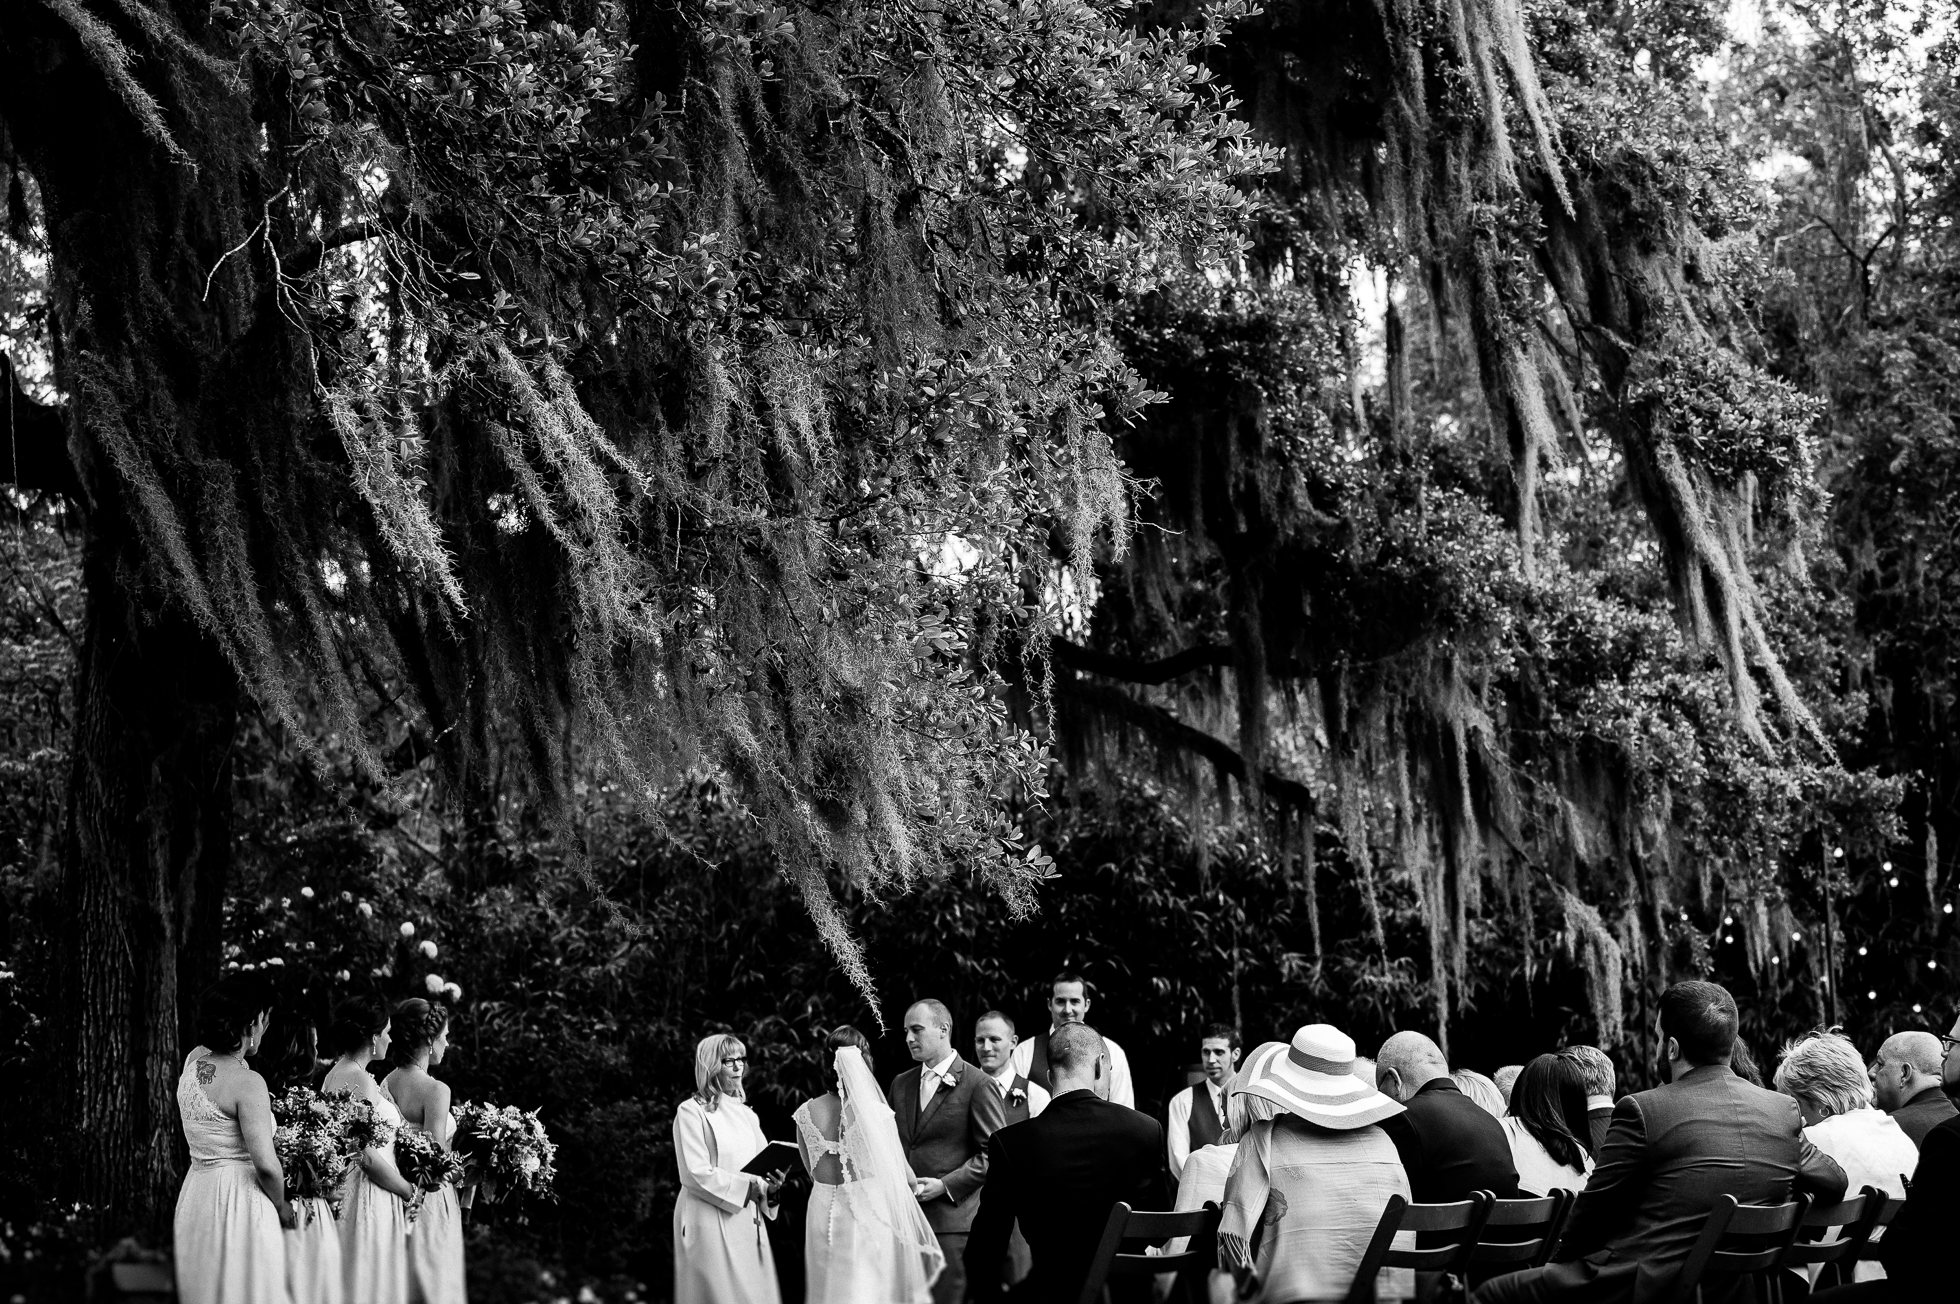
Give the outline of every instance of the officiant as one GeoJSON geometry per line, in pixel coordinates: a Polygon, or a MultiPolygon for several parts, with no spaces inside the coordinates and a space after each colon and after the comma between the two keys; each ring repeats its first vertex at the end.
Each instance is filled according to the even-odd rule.
{"type": "Polygon", "coordinates": [[[897,1076],[891,1084],[890,1099],[901,1146],[917,1180],[915,1193],[946,1256],[946,1267],[932,1287],[935,1304],[958,1304],[966,1294],[964,1250],[987,1172],[987,1142],[1004,1121],[1003,1097],[987,1073],[964,1059],[952,1048],[952,1014],[942,1002],[928,998],[911,1005],[904,1017],[905,1043],[917,1066],[897,1076]]]}

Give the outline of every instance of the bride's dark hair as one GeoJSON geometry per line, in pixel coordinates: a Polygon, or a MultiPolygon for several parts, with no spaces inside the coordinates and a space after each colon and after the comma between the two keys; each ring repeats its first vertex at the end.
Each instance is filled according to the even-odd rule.
{"type": "Polygon", "coordinates": [[[450,1011],[444,1004],[419,998],[410,998],[396,1006],[393,1015],[393,1059],[397,1065],[406,1066],[411,1063],[416,1053],[433,1044],[450,1021],[450,1011]]]}
{"type": "Polygon", "coordinates": [[[335,1057],[346,1055],[370,1041],[389,1025],[389,1014],[385,1005],[378,999],[370,997],[353,997],[344,1001],[335,1009],[333,1018],[321,1040],[324,1052],[335,1057]]]}
{"type": "Polygon", "coordinates": [[[831,1031],[826,1039],[823,1065],[826,1080],[831,1090],[841,1093],[835,1062],[835,1052],[842,1047],[851,1046],[858,1048],[862,1055],[867,1071],[873,1070],[873,1058],[870,1040],[860,1031],[851,1025],[841,1025],[831,1031]]]}

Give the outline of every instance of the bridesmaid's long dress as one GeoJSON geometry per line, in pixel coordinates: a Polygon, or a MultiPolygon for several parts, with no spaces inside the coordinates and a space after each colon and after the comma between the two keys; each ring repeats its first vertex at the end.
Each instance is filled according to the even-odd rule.
{"type": "MultiPolygon", "coordinates": [[[[405,1201],[373,1183],[359,1162],[352,1165],[345,1183],[339,1226],[346,1304],[408,1304],[408,1240],[409,1225],[405,1201]]],[[[384,1092],[375,1097],[376,1116],[385,1126],[385,1146],[392,1147],[394,1132],[404,1124],[398,1108],[384,1092]]]]}
{"type": "Polygon", "coordinates": [[[346,1304],[343,1277],[343,1262],[337,1226],[330,1202],[322,1197],[293,1200],[297,1226],[286,1231],[287,1281],[293,1304],[346,1304]]]}
{"type": "Polygon", "coordinates": [[[185,1304],[287,1304],[285,1248],[277,1208],[261,1189],[237,1120],[223,1113],[198,1082],[195,1055],[186,1061],[176,1088],[180,1115],[192,1162],[181,1189],[174,1216],[174,1249],[178,1299],[185,1304]]]}
{"type": "Polygon", "coordinates": [[[465,1304],[463,1233],[458,1195],[453,1187],[446,1185],[426,1194],[411,1229],[408,1244],[410,1299],[418,1304],[465,1304]]]}

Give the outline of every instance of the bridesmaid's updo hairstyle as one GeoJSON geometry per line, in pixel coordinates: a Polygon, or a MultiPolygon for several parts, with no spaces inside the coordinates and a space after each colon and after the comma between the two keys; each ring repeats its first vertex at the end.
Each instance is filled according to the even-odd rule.
{"type": "Polygon", "coordinates": [[[273,1005],[270,994],[262,983],[242,974],[231,974],[206,991],[199,1005],[195,1026],[197,1041],[217,1054],[227,1054],[240,1049],[246,1028],[273,1005]]]}
{"type": "Polygon", "coordinates": [[[874,1067],[871,1043],[864,1033],[850,1025],[840,1025],[827,1036],[825,1044],[824,1063],[825,1076],[832,1090],[841,1093],[841,1087],[835,1064],[835,1055],[838,1050],[847,1046],[855,1047],[860,1051],[867,1071],[872,1071],[874,1067]]]}
{"type": "Polygon", "coordinates": [[[389,1015],[386,1007],[380,1000],[367,997],[353,997],[341,1003],[336,1009],[323,1039],[322,1049],[329,1055],[337,1058],[354,1052],[377,1036],[389,1023],[389,1015]]]}
{"type": "Polygon", "coordinates": [[[392,1018],[393,1057],[398,1065],[407,1066],[418,1052],[432,1045],[450,1022],[450,1011],[444,1004],[419,998],[411,998],[396,1005],[392,1018]]]}

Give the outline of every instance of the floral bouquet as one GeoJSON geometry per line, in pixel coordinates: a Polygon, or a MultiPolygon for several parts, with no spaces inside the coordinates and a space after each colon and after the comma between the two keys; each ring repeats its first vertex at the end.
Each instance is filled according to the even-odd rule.
{"type": "Polygon", "coordinates": [[[478,1103],[466,1103],[452,1107],[455,1130],[453,1145],[464,1161],[469,1181],[478,1184],[485,1201],[495,1201],[501,1193],[519,1190],[549,1196],[555,1176],[555,1148],[536,1112],[478,1103]]]}
{"type": "Polygon", "coordinates": [[[409,1206],[409,1217],[412,1223],[419,1209],[422,1197],[446,1185],[460,1186],[464,1177],[464,1162],[456,1155],[443,1147],[429,1133],[413,1128],[401,1128],[395,1137],[395,1160],[402,1178],[417,1190],[416,1198],[409,1206]]]}
{"type": "Polygon", "coordinates": [[[365,1102],[355,1102],[347,1092],[316,1093],[305,1086],[294,1086],[273,1102],[275,1151],[284,1171],[286,1196],[291,1200],[325,1199],[338,1216],[345,1173],[361,1149],[361,1139],[374,1129],[373,1109],[365,1102]]]}

